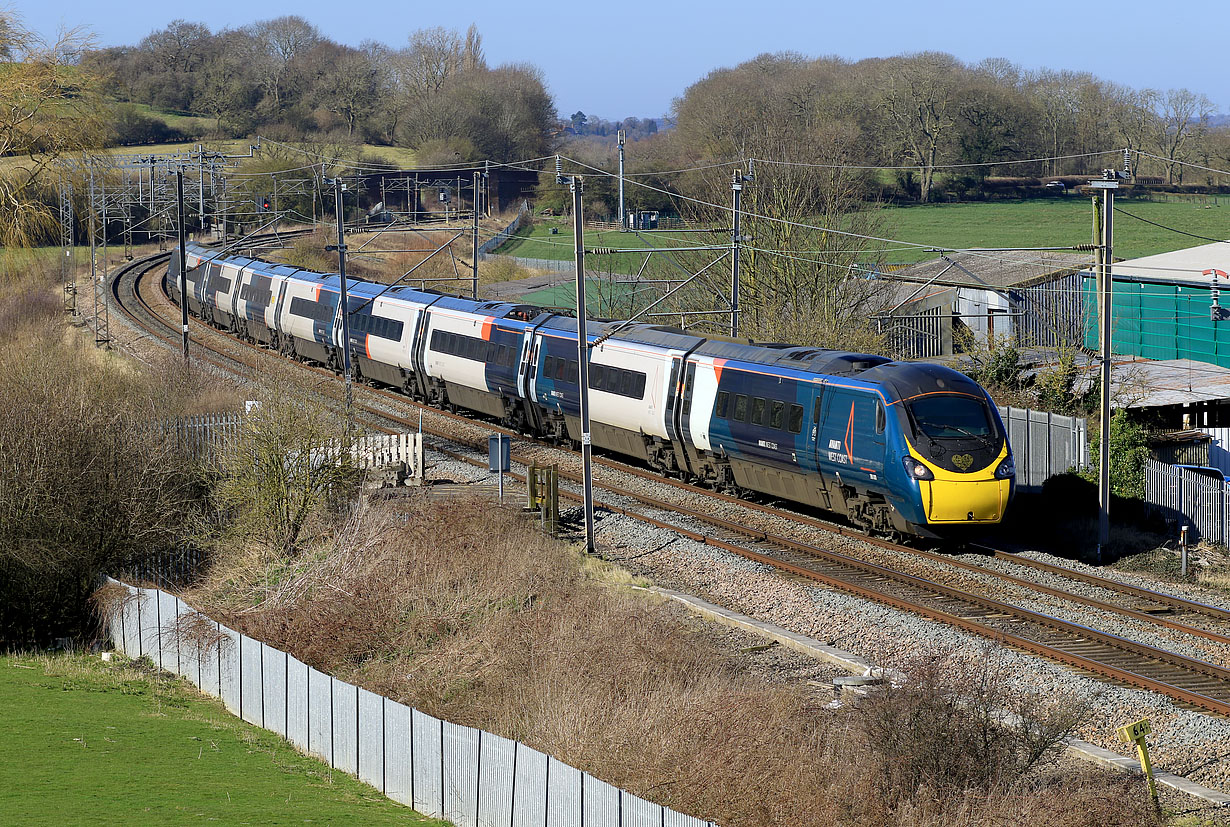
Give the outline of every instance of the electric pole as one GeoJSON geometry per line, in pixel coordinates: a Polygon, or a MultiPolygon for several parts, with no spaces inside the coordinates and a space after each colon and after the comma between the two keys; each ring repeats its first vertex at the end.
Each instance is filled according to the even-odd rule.
{"type": "Polygon", "coordinates": [[[479,215],[480,173],[476,170],[473,174],[473,190],[472,261],[472,299],[477,300],[478,285],[479,237],[479,215]]]}
{"type": "Polygon", "coordinates": [[[1097,562],[1101,563],[1103,550],[1109,541],[1111,395],[1112,363],[1113,226],[1114,192],[1119,186],[1115,170],[1104,170],[1104,180],[1090,182],[1090,187],[1097,191],[1095,198],[1094,246],[1097,255],[1101,362],[1099,465],[1099,512],[1097,562]]]}
{"type": "Polygon", "coordinates": [[[617,132],[618,154],[618,214],[620,232],[627,230],[625,215],[625,145],[626,135],[625,130],[621,129],[617,132]]]}
{"type": "Polygon", "coordinates": [[[743,174],[737,169],[733,174],[732,183],[733,202],[732,243],[732,271],[730,336],[738,337],[739,325],[740,262],[741,226],[741,199],[743,184],[743,174]]]}
{"type": "Polygon", "coordinates": [[[182,332],[182,344],[186,367],[190,367],[189,352],[189,333],[186,252],[186,239],[183,176],[183,166],[176,169],[177,195],[178,251],[179,259],[181,312],[182,332]]]}
{"type": "Polygon", "coordinates": [[[563,176],[560,156],[556,157],[556,184],[568,184],[573,197],[574,239],[576,271],[577,341],[579,376],[579,390],[583,476],[583,504],[587,555],[595,552],[592,482],[592,452],[589,411],[588,354],[589,346],[586,327],[586,307],[584,273],[583,212],[583,177],[578,175],[563,176]]]}
{"type": "Polygon", "coordinates": [[[349,326],[348,290],[345,263],[346,249],[344,223],[343,196],[346,186],[339,177],[325,182],[333,185],[335,193],[335,212],[337,224],[338,241],[337,245],[327,245],[325,250],[338,252],[340,284],[340,307],[342,351],[342,364],[345,392],[345,408],[347,420],[347,436],[349,437],[353,415],[353,396],[349,326]]]}

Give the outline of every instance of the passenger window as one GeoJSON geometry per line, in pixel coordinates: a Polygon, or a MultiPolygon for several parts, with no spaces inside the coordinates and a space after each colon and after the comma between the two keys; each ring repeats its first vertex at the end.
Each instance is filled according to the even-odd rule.
{"type": "Polygon", "coordinates": [[[556,358],[554,377],[556,380],[563,381],[567,368],[567,361],[562,358],[556,358]]]}
{"type": "Polygon", "coordinates": [[[745,395],[736,395],[735,402],[734,420],[741,422],[746,421],[747,411],[747,405],[748,397],[745,395]]]}
{"type": "Polygon", "coordinates": [[[634,381],[631,396],[636,399],[643,399],[645,391],[646,377],[645,373],[636,372],[634,375],[634,381]]]}
{"type": "Polygon", "coordinates": [[[802,429],[804,408],[801,405],[793,404],[790,406],[789,417],[788,430],[792,433],[796,434],[800,433],[802,429]]]}
{"type": "Polygon", "coordinates": [[[593,389],[598,390],[604,390],[604,381],[607,369],[604,365],[590,364],[590,384],[593,389]]]}
{"type": "Polygon", "coordinates": [[[719,418],[726,419],[729,400],[729,392],[721,391],[717,395],[715,410],[715,415],[719,418]]]}
{"type": "Polygon", "coordinates": [[[571,384],[579,384],[579,363],[573,359],[567,362],[567,371],[565,381],[571,384]]]}
{"type": "Polygon", "coordinates": [[[773,400],[771,406],[769,424],[770,428],[778,429],[782,429],[784,406],[784,402],[773,400]]]}
{"type": "Polygon", "coordinates": [[[766,400],[762,398],[753,398],[752,402],[751,417],[751,424],[758,425],[763,425],[766,400]]]}
{"type": "Polygon", "coordinates": [[[549,378],[553,377],[554,371],[554,357],[549,355],[544,358],[543,365],[543,376],[549,378]]]}

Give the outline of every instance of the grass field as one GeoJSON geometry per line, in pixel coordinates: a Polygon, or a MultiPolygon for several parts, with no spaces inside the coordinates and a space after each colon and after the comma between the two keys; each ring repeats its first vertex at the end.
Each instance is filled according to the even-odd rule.
{"type": "MultiPolygon", "coordinates": [[[[1014,202],[947,204],[884,208],[883,237],[944,248],[989,247],[1026,247],[1088,244],[1091,240],[1092,211],[1089,199],[1073,193],[1064,197],[1014,202]]],[[[1208,243],[1200,239],[1156,227],[1127,214],[1200,236],[1216,239],[1230,239],[1230,199],[1212,197],[1189,201],[1138,201],[1119,198],[1115,218],[1115,257],[1134,258],[1208,243]]],[[[573,256],[570,224],[538,224],[500,249],[500,253],[530,258],[568,259],[573,256]],[[560,226],[559,235],[548,235],[548,226],[560,226]]],[[[660,246],[703,243],[699,234],[638,236],[616,232],[586,232],[585,247],[643,247],[650,238],[660,246]]],[[[589,257],[586,264],[604,267],[607,260],[626,273],[637,266],[644,257],[626,254],[609,257],[589,257]]],[[[887,262],[909,262],[929,259],[936,254],[923,251],[892,249],[884,254],[887,262]]]]}
{"type": "Polygon", "coordinates": [[[302,755],[281,738],[235,719],[216,701],[206,698],[185,682],[122,662],[103,663],[97,656],[61,655],[0,657],[0,709],[4,709],[7,757],[0,764],[0,823],[29,825],[110,824],[177,824],[196,821],[226,824],[447,824],[415,814],[347,775],[302,755]]]}

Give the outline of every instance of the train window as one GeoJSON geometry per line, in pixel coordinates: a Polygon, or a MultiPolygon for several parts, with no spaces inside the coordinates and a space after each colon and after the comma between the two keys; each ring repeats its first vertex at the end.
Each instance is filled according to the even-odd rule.
{"type": "Polygon", "coordinates": [[[746,421],[748,396],[740,394],[735,396],[735,406],[733,420],[741,422],[746,421]]]}
{"type": "Polygon", "coordinates": [[[579,384],[579,363],[574,360],[568,360],[565,378],[565,382],[572,384],[579,384]]]}
{"type": "Polygon", "coordinates": [[[756,425],[763,425],[764,416],[766,404],[766,400],[762,398],[753,398],[752,402],[750,423],[756,425]]]}
{"type": "Polygon", "coordinates": [[[639,372],[633,372],[633,376],[634,380],[632,390],[633,391],[629,394],[633,399],[644,399],[646,380],[646,374],[639,372]]]}
{"type": "Polygon", "coordinates": [[[822,407],[822,397],[818,395],[815,399],[813,409],[813,424],[818,426],[821,421],[822,407]]]}
{"type": "Polygon", "coordinates": [[[296,297],[291,301],[290,312],[295,315],[323,323],[331,322],[334,315],[333,309],[323,303],[309,300],[302,297],[296,297]]]}
{"type": "Polygon", "coordinates": [[[774,400],[771,404],[771,408],[769,422],[769,427],[780,430],[783,424],[783,414],[785,406],[783,402],[774,400]]]}
{"type": "Polygon", "coordinates": [[[882,403],[877,400],[876,407],[876,425],[875,429],[877,434],[881,434],[884,433],[886,425],[886,416],[884,407],[882,403]]]}
{"type": "Polygon", "coordinates": [[[554,371],[554,365],[555,357],[549,355],[544,358],[542,371],[544,377],[549,378],[553,377],[554,371]]]}
{"type": "Polygon", "coordinates": [[[789,412],[788,429],[791,433],[797,434],[801,432],[802,428],[804,410],[801,405],[791,404],[789,412]]]}
{"type": "Polygon", "coordinates": [[[719,418],[726,418],[729,400],[729,392],[723,391],[717,394],[715,409],[715,415],[719,418]]]}
{"type": "Polygon", "coordinates": [[[607,372],[606,366],[591,363],[589,367],[589,378],[591,387],[596,390],[605,390],[604,384],[607,372]]]}
{"type": "Polygon", "coordinates": [[[555,362],[555,366],[554,377],[556,380],[563,381],[567,367],[567,363],[565,359],[557,358],[555,362]]]}

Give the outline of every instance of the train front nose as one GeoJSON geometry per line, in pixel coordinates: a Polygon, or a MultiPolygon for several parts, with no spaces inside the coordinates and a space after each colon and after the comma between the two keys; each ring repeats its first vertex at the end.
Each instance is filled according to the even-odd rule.
{"type": "Polygon", "coordinates": [[[928,523],[998,523],[1002,518],[1011,495],[1012,479],[991,479],[960,480],[940,480],[919,483],[927,509],[928,523]]]}

